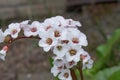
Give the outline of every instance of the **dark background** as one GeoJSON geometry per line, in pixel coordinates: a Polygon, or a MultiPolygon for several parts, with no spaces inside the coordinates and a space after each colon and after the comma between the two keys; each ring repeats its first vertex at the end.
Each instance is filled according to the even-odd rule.
{"type": "MultiPolygon", "coordinates": [[[[32,21],[37,20],[41,22],[46,18],[58,15],[64,16],[66,18],[71,18],[75,20],[77,20],[81,22],[82,26],[80,30],[87,35],[89,44],[87,48],[86,49],[90,54],[92,57],[95,62],[97,59],[95,50],[97,46],[105,42],[106,38],[109,38],[110,36],[114,31],[116,29],[120,27],[120,5],[119,1],[113,0],[114,1],[107,0],[107,2],[104,0],[100,0],[102,1],[96,3],[92,0],[90,0],[86,3],[87,2],[84,3],[85,0],[36,0],[0,0],[0,26],[5,29],[10,23],[15,22],[20,22],[26,20],[30,20],[32,21]],[[77,1],[80,3],[75,3],[75,1],[77,1]]],[[[50,72],[50,67],[48,59],[48,57],[53,53],[49,52],[47,53],[43,52],[43,49],[38,47],[38,41],[33,39],[23,39],[25,40],[21,40],[17,41],[12,45],[7,53],[6,60],[4,61],[0,60],[0,80],[54,80],[52,79],[52,75],[50,72]]],[[[2,48],[3,44],[0,44],[0,48],[2,48]]]]}

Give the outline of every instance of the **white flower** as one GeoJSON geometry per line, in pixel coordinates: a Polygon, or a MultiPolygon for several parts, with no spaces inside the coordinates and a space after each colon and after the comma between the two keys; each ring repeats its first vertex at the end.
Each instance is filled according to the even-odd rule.
{"type": "Polygon", "coordinates": [[[5,45],[1,51],[0,49],[0,59],[5,60],[6,52],[8,51],[8,47],[6,46],[5,45]]]}
{"type": "Polygon", "coordinates": [[[52,67],[51,72],[51,74],[52,72],[54,76],[57,76],[59,72],[60,73],[64,68],[65,61],[64,58],[55,57],[53,63],[54,66],[52,67]]]}
{"type": "Polygon", "coordinates": [[[87,46],[88,44],[86,37],[86,35],[81,32],[77,29],[73,29],[69,28],[68,30],[69,30],[71,37],[70,35],[71,40],[70,41],[74,44],[78,44],[82,46],[87,46]]]}
{"type": "Polygon", "coordinates": [[[11,35],[12,38],[17,38],[18,36],[18,34],[20,31],[21,30],[20,25],[19,23],[12,23],[7,27],[9,28],[5,30],[4,34],[5,36],[10,35],[11,35]]]}
{"type": "Polygon", "coordinates": [[[23,28],[27,26],[30,20],[24,20],[26,21],[22,21],[20,24],[20,27],[23,28]]]}
{"type": "Polygon", "coordinates": [[[61,33],[61,37],[59,38],[63,41],[67,41],[72,43],[76,45],[77,44],[81,45],[82,46],[87,46],[88,44],[86,37],[86,35],[81,32],[77,29],[75,28],[68,28],[64,29],[61,33]]]}
{"type": "Polygon", "coordinates": [[[7,51],[1,50],[0,53],[0,59],[5,60],[6,52],[7,51]]]}
{"type": "Polygon", "coordinates": [[[61,16],[57,16],[55,17],[54,17],[46,19],[45,20],[43,24],[45,32],[46,31],[48,31],[50,29],[54,28],[59,30],[59,28],[64,28],[64,27],[66,24],[65,19],[61,16]]]}
{"type": "Polygon", "coordinates": [[[81,54],[83,50],[80,45],[68,45],[71,47],[69,47],[67,52],[65,56],[65,57],[68,62],[73,61],[78,62],[80,59],[80,54],[81,54]]]}
{"type": "Polygon", "coordinates": [[[93,60],[91,59],[90,58],[87,62],[83,63],[83,69],[87,68],[90,69],[92,68],[93,64],[93,60]]]}
{"type": "Polygon", "coordinates": [[[58,67],[64,67],[65,62],[66,63],[65,59],[57,56],[54,58],[53,64],[58,67]]]}
{"type": "Polygon", "coordinates": [[[71,68],[76,65],[77,65],[77,62],[73,61],[69,61],[71,62],[66,62],[65,66],[67,67],[65,68],[71,68]]]}
{"type": "Polygon", "coordinates": [[[66,23],[67,23],[66,27],[71,28],[81,27],[81,23],[79,21],[75,21],[71,19],[66,19],[66,23]]]}
{"type": "Polygon", "coordinates": [[[5,36],[1,28],[0,31],[0,43],[4,41],[5,40],[5,36]]]}
{"type": "Polygon", "coordinates": [[[55,22],[50,18],[47,19],[46,20],[45,18],[44,23],[42,23],[44,31],[49,31],[47,30],[52,29],[55,24],[55,22]]]}
{"type": "Polygon", "coordinates": [[[51,68],[51,73],[55,76],[59,75],[58,74],[58,72],[59,74],[61,70],[57,68],[59,67],[54,66],[51,68]]]}
{"type": "Polygon", "coordinates": [[[43,47],[44,51],[48,52],[46,51],[48,51],[58,43],[57,39],[52,35],[51,36],[51,31],[44,33],[40,33],[39,35],[41,39],[39,42],[39,46],[42,47],[43,47]]]}
{"type": "Polygon", "coordinates": [[[68,44],[70,41],[70,36],[71,36],[69,31],[68,28],[66,28],[62,30],[60,39],[62,44],[65,44],[63,43],[68,44]]]}
{"type": "Polygon", "coordinates": [[[66,53],[68,50],[68,45],[64,44],[58,44],[54,47],[53,52],[53,53],[59,57],[64,57],[66,53]]]}
{"type": "Polygon", "coordinates": [[[58,27],[63,27],[68,24],[66,24],[66,19],[65,21],[64,17],[60,16],[55,16],[57,17],[52,17],[52,19],[58,27]]]}
{"type": "Polygon", "coordinates": [[[70,70],[68,69],[64,69],[58,76],[59,79],[64,80],[72,80],[71,73],[70,75],[70,70]]]}
{"type": "Polygon", "coordinates": [[[34,21],[34,23],[33,21],[31,25],[28,25],[22,29],[24,30],[24,35],[27,37],[33,36],[37,36],[39,34],[39,30],[42,28],[40,23],[38,21],[34,21]]]}
{"type": "Polygon", "coordinates": [[[83,50],[82,53],[81,55],[80,53],[80,59],[83,63],[84,64],[85,63],[91,58],[89,54],[87,54],[89,53],[83,50]]]}

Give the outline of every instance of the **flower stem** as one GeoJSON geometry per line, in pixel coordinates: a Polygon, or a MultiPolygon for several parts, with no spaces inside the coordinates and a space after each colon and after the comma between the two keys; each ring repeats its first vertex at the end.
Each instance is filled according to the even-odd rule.
{"type": "Polygon", "coordinates": [[[23,37],[14,38],[16,39],[11,38],[8,42],[8,46],[9,46],[14,42],[21,39],[30,39],[28,38],[39,39],[40,40],[42,38],[36,37],[32,37],[34,36],[29,37],[21,36],[23,37]]]}
{"type": "Polygon", "coordinates": [[[77,80],[77,78],[74,70],[72,69],[70,69],[72,78],[72,80],[77,80]]]}
{"type": "Polygon", "coordinates": [[[80,61],[78,66],[79,67],[77,67],[80,73],[81,80],[85,80],[84,79],[82,68],[82,63],[80,61]]]}

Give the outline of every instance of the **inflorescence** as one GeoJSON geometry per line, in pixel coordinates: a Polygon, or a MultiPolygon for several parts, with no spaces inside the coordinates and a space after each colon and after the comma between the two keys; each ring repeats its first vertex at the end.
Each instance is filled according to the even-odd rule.
{"type": "Polygon", "coordinates": [[[45,52],[49,52],[47,51],[52,50],[54,55],[52,58],[53,58],[53,65],[51,71],[56,78],[57,75],[59,79],[62,80],[72,80],[71,73],[70,74],[70,69],[77,65],[79,61],[80,62],[82,63],[82,67],[83,69],[87,68],[91,68],[93,64],[93,61],[90,56],[83,48],[83,46],[87,46],[88,44],[87,39],[85,34],[78,30],[78,27],[81,27],[81,23],[79,21],[75,21],[71,19],[65,19],[61,16],[57,16],[55,17],[54,17],[46,19],[45,20],[43,23],[41,23],[37,21],[33,21],[32,24],[29,24],[29,20],[24,21],[20,23],[13,23],[9,24],[7,29],[3,32],[1,28],[0,31],[0,43],[4,42],[8,42],[7,43],[2,49],[0,52],[0,59],[5,60],[6,53],[8,50],[11,44],[16,40],[23,38],[34,38],[39,39],[39,41],[38,45],[43,48],[45,52]],[[20,32],[24,32],[23,33],[22,37],[18,35],[20,32]]]}

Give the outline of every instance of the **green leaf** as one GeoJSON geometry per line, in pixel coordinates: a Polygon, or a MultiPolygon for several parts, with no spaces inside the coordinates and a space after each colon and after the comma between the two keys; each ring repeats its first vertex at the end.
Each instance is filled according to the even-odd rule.
{"type": "MultiPolygon", "coordinates": [[[[94,77],[93,75],[93,80],[116,80],[118,79],[114,79],[115,76],[118,77],[120,76],[120,73],[118,76],[118,72],[120,72],[120,66],[114,66],[116,67],[108,68],[98,72],[94,77]],[[109,78],[113,77],[112,78],[112,79],[109,78]],[[117,73],[116,74],[116,72],[117,72],[117,73]]],[[[118,80],[119,80],[120,80],[119,78],[118,80]]]]}
{"type": "Polygon", "coordinates": [[[50,65],[52,68],[53,64],[53,60],[50,56],[48,59],[49,59],[50,65]]]}
{"type": "Polygon", "coordinates": [[[109,62],[108,60],[110,59],[110,55],[111,55],[115,45],[119,42],[120,42],[120,29],[119,29],[115,31],[113,35],[112,35],[110,39],[108,39],[108,41],[104,44],[98,47],[97,50],[98,53],[100,58],[99,59],[94,66],[94,68],[89,72],[91,73],[92,71],[93,74],[97,73],[97,72],[105,67],[105,64],[109,62]]]}
{"type": "Polygon", "coordinates": [[[120,70],[115,72],[109,77],[109,79],[107,80],[120,80],[120,70]]]}
{"type": "Polygon", "coordinates": [[[112,35],[110,39],[108,39],[107,43],[104,44],[98,47],[97,50],[98,54],[102,56],[105,56],[110,53],[114,46],[120,39],[120,29],[119,29],[115,31],[113,35],[112,35]]]}

